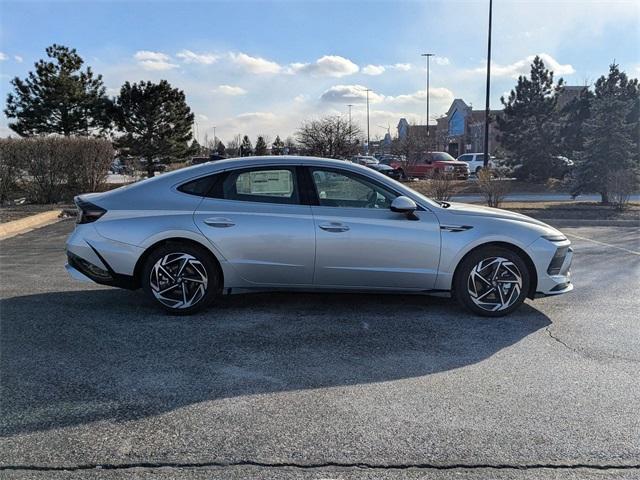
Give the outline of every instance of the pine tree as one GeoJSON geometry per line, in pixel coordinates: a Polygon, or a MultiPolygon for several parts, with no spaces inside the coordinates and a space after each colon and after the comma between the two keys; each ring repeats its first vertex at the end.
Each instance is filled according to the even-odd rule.
{"type": "Polygon", "coordinates": [[[130,155],[140,157],[146,161],[148,175],[153,176],[153,160],[159,160],[165,162],[184,159],[194,153],[189,144],[192,137],[192,129],[194,115],[187,104],[184,92],[171,86],[166,80],[162,80],[157,84],[144,81],[132,84],[126,82],[121,89],[115,105],[115,118],[117,127],[123,134],[117,141],[117,146],[130,155]]]}
{"type": "Polygon", "coordinates": [[[538,180],[548,179],[551,173],[556,152],[557,128],[556,108],[557,104],[557,95],[564,83],[561,78],[555,86],[553,79],[553,72],[545,68],[544,62],[536,55],[531,66],[530,78],[520,75],[515,89],[510,92],[508,99],[501,97],[504,108],[503,115],[498,117],[499,139],[512,156],[511,163],[518,166],[516,171],[518,178],[538,180]]]}
{"type": "Polygon", "coordinates": [[[90,67],[82,70],[84,62],[74,49],[54,44],[46,49],[46,54],[51,60],[39,60],[35,65],[35,71],[30,72],[25,80],[15,77],[11,82],[15,91],[8,94],[5,116],[16,121],[9,123],[9,127],[21,136],[30,136],[43,134],[80,135],[100,134],[110,127],[111,102],[106,96],[101,74],[95,77],[90,67]]]}
{"type": "Polygon", "coordinates": [[[616,64],[611,64],[608,77],[602,76],[595,83],[595,95],[592,99],[590,107],[590,116],[585,122],[585,135],[583,151],[578,157],[575,184],[573,193],[596,192],[600,193],[603,204],[609,202],[608,182],[609,178],[614,172],[626,171],[630,177],[637,175],[640,159],[638,136],[639,121],[637,113],[640,105],[640,93],[637,79],[629,80],[624,72],[621,72],[616,64]]]}
{"type": "Polygon", "coordinates": [[[594,94],[586,86],[578,96],[565,105],[560,112],[559,131],[559,135],[558,142],[560,146],[560,150],[571,158],[576,158],[584,148],[585,134],[585,123],[590,117],[590,112],[594,94]]]}
{"type": "Polygon", "coordinates": [[[240,148],[240,155],[241,157],[250,156],[253,154],[253,149],[252,144],[248,136],[246,135],[242,138],[242,142],[240,148]]]}
{"type": "Polygon", "coordinates": [[[282,155],[284,151],[285,145],[283,141],[281,140],[279,136],[276,136],[276,138],[272,145],[272,154],[275,155],[282,155]]]}
{"type": "Polygon", "coordinates": [[[267,154],[267,146],[263,136],[258,136],[256,143],[255,151],[255,155],[258,156],[263,156],[267,154]]]}
{"type": "Polygon", "coordinates": [[[216,152],[217,154],[221,156],[225,156],[226,154],[226,148],[223,142],[221,141],[219,141],[217,145],[216,152]]]}

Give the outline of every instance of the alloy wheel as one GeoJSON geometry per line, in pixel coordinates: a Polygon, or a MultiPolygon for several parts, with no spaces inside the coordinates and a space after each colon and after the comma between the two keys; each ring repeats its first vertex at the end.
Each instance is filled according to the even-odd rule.
{"type": "Polygon", "coordinates": [[[177,252],[164,255],[154,264],[150,272],[150,283],[151,291],[156,299],[164,305],[173,309],[186,309],[198,303],[206,294],[208,283],[207,271],[201,262],[195,257],[186,253],[177,252]]]}
{"type": "Polygon", "coordinates": [[[493,312],[505,310],[518,301],[522,288],[522,274],[514,263],[503,257],[492,257],[479,261],[471,271],[468,278],[468,292],[474,304],[485,311],[493,312]]]}

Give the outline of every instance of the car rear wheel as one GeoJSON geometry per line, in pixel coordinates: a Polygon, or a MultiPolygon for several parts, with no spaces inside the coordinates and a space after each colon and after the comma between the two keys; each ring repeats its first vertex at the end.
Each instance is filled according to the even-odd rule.
{"type": "Polygon", "coordinates": [[[154,302],[166,311],[176,315],[188,315],[206,308],[214,299],[220,288],[218,269],[214,259],[210,253],[203,248],[186,243],[171,243],[162,246],[153,251],[146,260],[142,274],[142,281],[143,289],[154,302]]]}
{"type": "Polygon", "coordinates": [[[496,317],[507,315],[519,307],[525,299],[529,290],[530,280],[529,270],[520,255],[508,249],[497,247],[487,247],[479,249],[465,258],[456,273],[454,289],[456,297],[464,307],[481,316],[496,317]]]}

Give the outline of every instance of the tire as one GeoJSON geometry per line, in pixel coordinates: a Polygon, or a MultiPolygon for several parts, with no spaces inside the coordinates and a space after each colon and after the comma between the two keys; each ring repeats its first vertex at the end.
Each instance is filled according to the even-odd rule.
{"type": "Polygon", "coordinates": [[[511,313],[523,303],[529,290],[530,282],[530,273],[524,261],[519,254],[505,248],[488,246],[479,248],[463,259],[456,272],[454,283],[455,297],[461,305],[477,315],[489,317],[500,317],[511,313]]]}
{"type": "Polygon", "coordinates": [[[141,283],[145,292],[158,306],[174,315],[189,315],[205,309],[212,303],[221,289],[221,282],[217,262],[211,253],[204,248],[188,243],[172,242],[161,246],[156,249],[148,256],[143,267],[141,283]]]}
{"type": "Polygon", "coordinates": [[[475,171],[475,175],[478,176],[481,171],[484,168],[480,166],[478,167],[477,167],[475,171]]]}

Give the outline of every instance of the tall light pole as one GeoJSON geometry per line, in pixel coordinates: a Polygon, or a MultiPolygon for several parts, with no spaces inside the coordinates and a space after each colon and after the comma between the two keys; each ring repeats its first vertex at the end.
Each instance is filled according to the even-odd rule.
{"type": "Polygon", "coordinates": [[[348,109],[349,129],[349,139],[351,143],[352,141],[352,107],[355,105],[351,104],[349,104],[347,105],[348,109]]]}
{"type": "Polygon", "coordinates": [[[367,153],[369,153],[370,145],[370,129],[369,108],[369,92],[372,90],[368,88],[364,91],[366,91],[366,102],[367,122],[367,153]]]}
{"type": "Polygon", "coordinates": [[[431,144],[430,140],[430,132],[429,119],[430,113],[429,109],[430,83],[430,57],[435,56],[435,54],[431,53],[424,53],[420,55],[426,58],[426,110],[427,142],[427,147],[429,152],[431,144]]]}
{"type": "Polygon", "coordinates": [[[488,36],[487,66],[486,89],[485,117],[484,146],[484,168],[487,168],[489,159],[489,123],[490,101],[490,75],[491,53],[492,16],[492,0],[489,0],[489,13],[488,36]]]}

